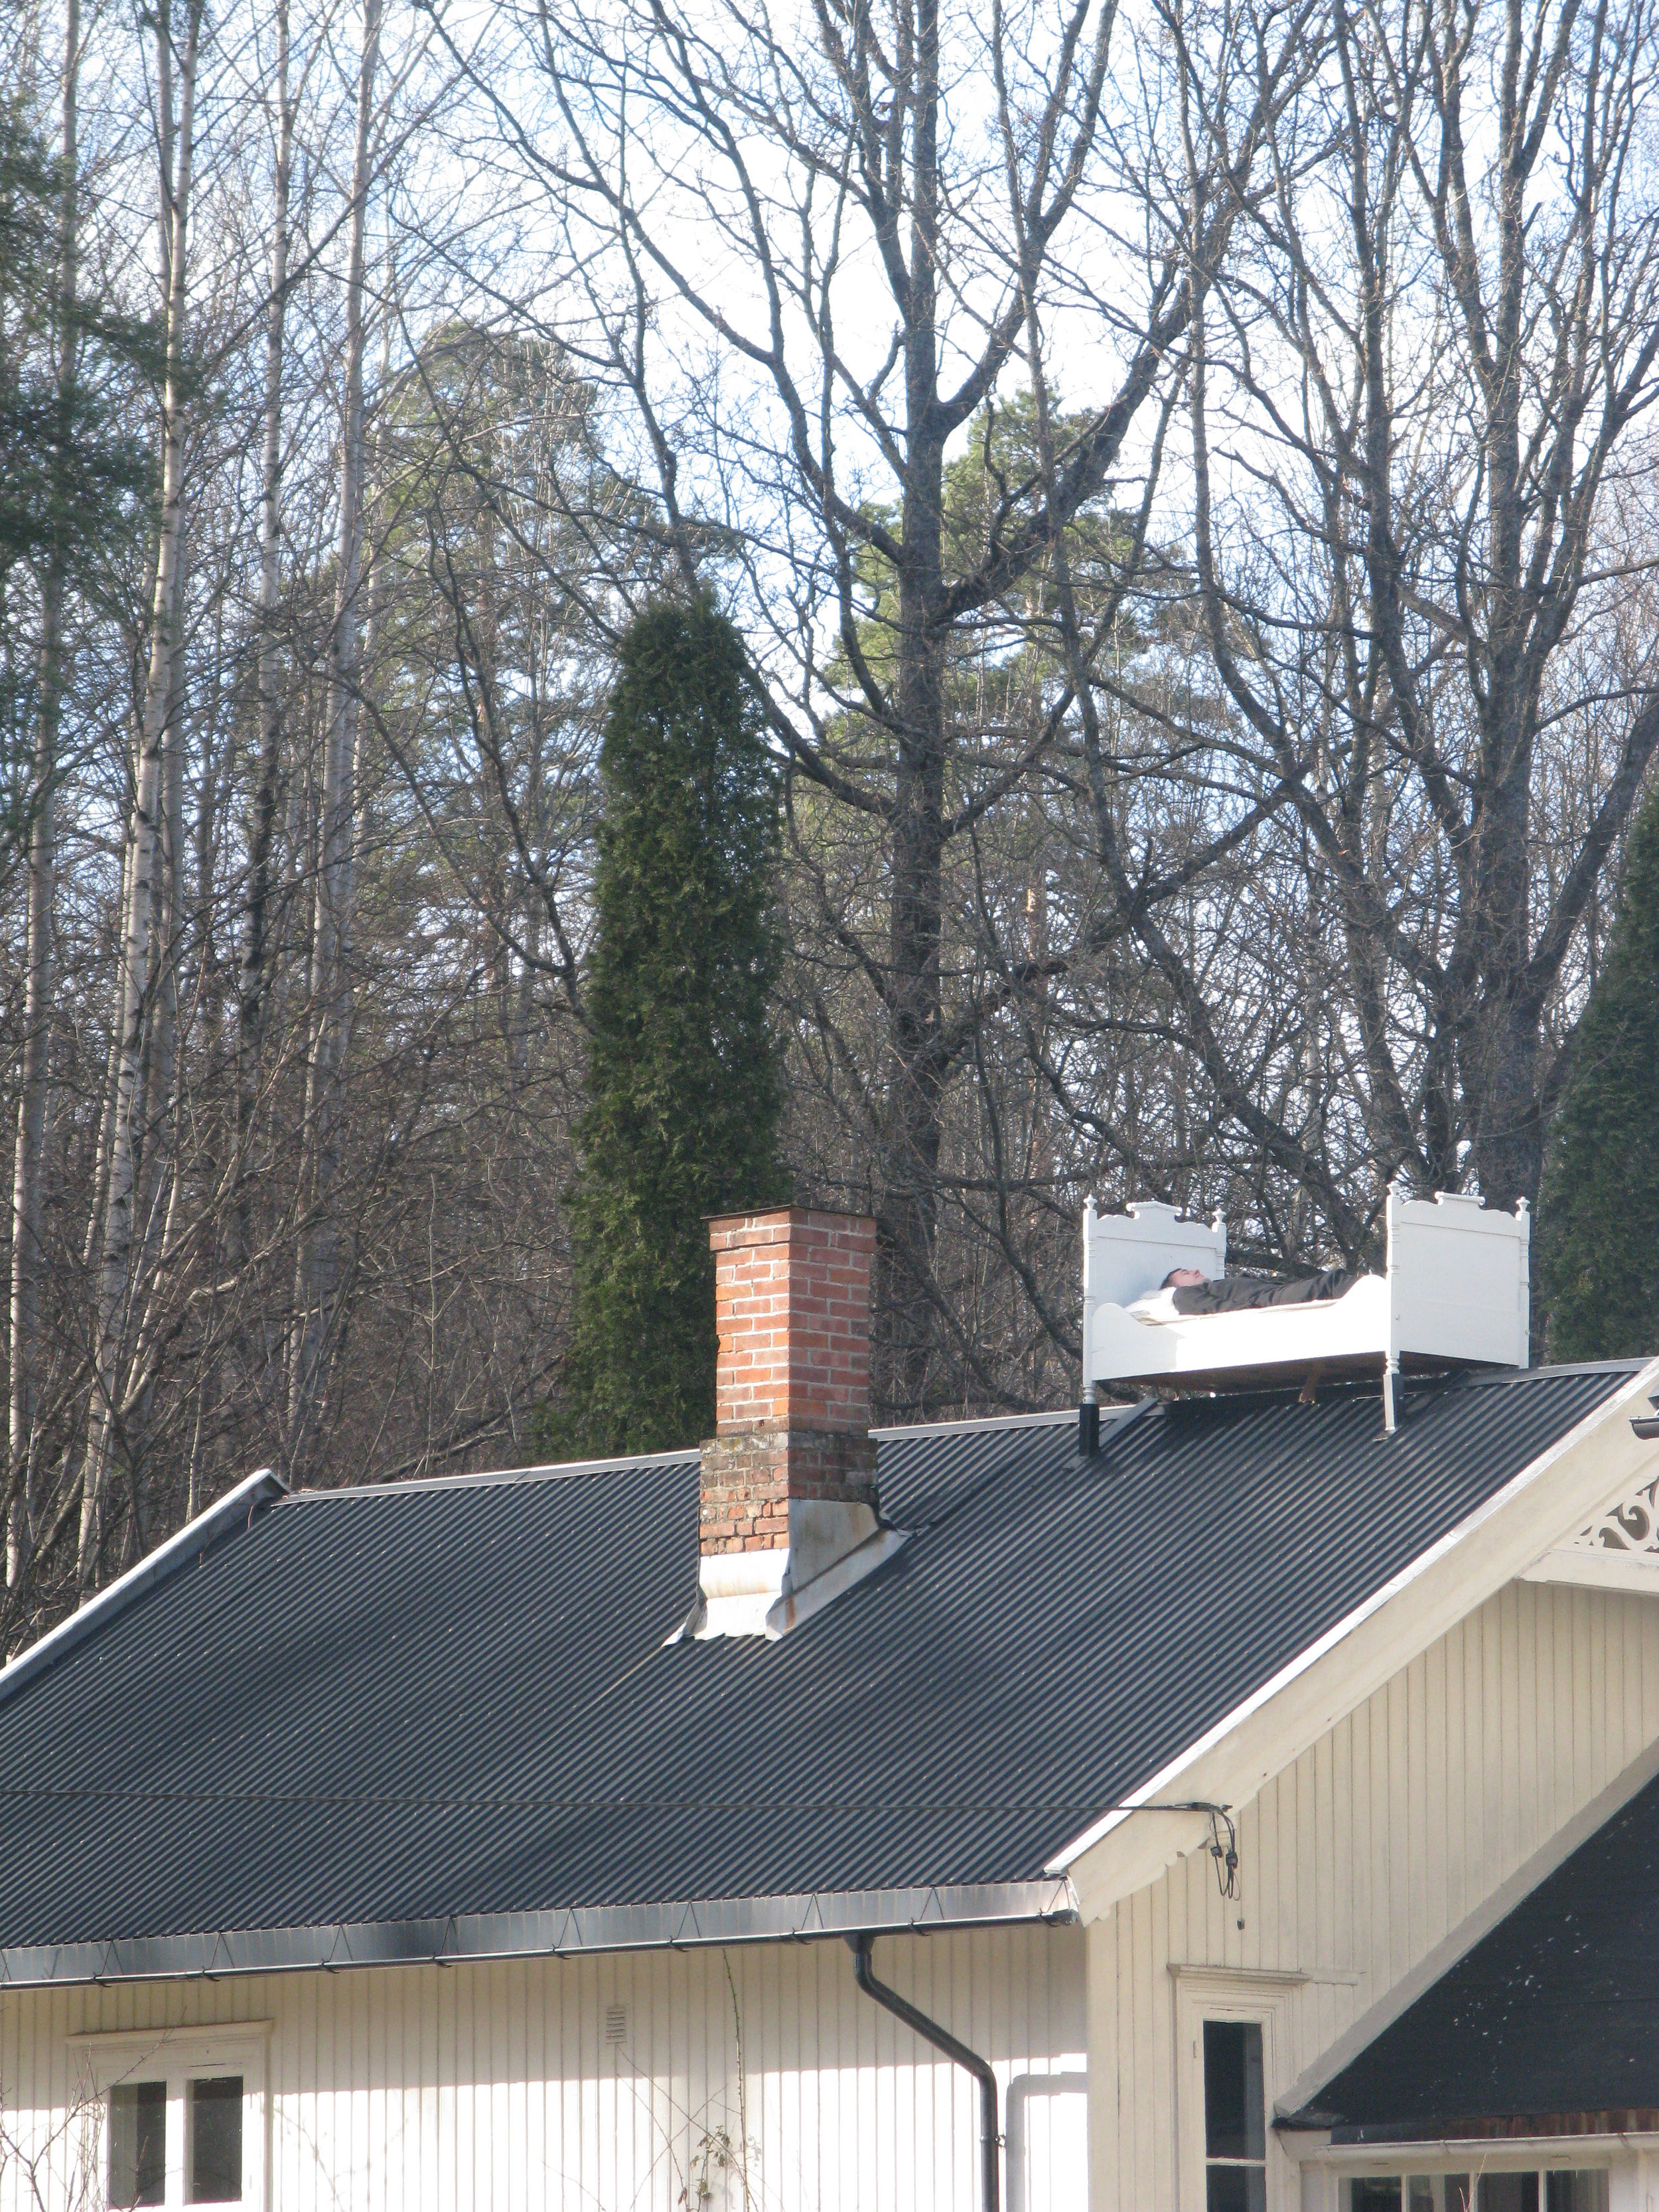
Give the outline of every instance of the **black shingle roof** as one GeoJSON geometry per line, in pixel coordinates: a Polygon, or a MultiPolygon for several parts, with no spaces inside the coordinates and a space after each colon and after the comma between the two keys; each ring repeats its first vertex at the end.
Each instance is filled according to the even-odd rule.
{"type": "Polygon", "coordinates": [[[1332,2128],[1340,2141],[1419,2139],[1468,2134],[1470,2123],[1659,2109],[1659,1782],[1650,1783],[1323,2089],[1293,2124],[1332,2128]]]}
{"type": "Polygon", "coordinates": [[[696,1594],[696,1460],[278,1498],[0,1699],[0,1971],[32,1947],[720,1899],[1027,1881],[1099,1812],[1147,1778],[1620,1387],[1626,1366],[1449,1380],[1413,1389],[1399,1435],[1384,1438],[1374,1390],[1340,1390],[1307,1408],[1283,1395],[1148,1407],[1108,1429],[1099,1457],[1079,1461],[1073,1419],[894,1433],[878,1442],[884,1511],[914,1534],[894,1560],[782,1639],[665,1643],[696,1594]]]}

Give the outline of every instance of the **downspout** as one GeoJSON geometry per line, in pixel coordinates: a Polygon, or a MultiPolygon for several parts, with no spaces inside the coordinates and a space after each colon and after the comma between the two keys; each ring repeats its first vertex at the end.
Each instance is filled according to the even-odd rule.
{"type": "Polygon", "coordinates": [[[847,1938],[854,1953],[855,1978],[861,1990],[975,2077],[979,2085],[981,2117],[981,2212],[999,2212],[1000,2195],[999,2154],[1002,2143],[999,2123],[999,2091],[992,2065],[875,1977],[872,1967],[872,1934],[863,1933],[847,1938]]]}

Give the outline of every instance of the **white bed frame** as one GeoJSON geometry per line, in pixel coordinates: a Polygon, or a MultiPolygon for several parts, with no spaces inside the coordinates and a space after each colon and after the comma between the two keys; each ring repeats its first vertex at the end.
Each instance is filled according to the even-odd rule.
{"type": "Polygon", "coordinates": [[[1379,1373],[1382,1378],[1385,1428],[1395,1428],[1397,1379],[1403,1369],[1486,1364],[1525,1367],[1528,1362],[1530,1220],[1524,1200],[1512,1213],[1485,1208],[1480,1199],[1440,1192],[1429,1200],[1413,1200],[1397,1185],[1386,1194],[1386,1272],[1364,1277],[1339,1299],[1313,1304],[1225,1312],[1149,1324],[1125,1310],[1177,1267],[1197,1266],[1207,1280],[1225,1273],[1226,1231],[1219,1215],[1206,1224],[1158,1202],[1133,1206],[1123,1214],[1101,1214],[1091,1199],[1084,1213],[1084,1397],[1094,1403],[1102,1386],[1167,1384],[1207,1390],[1322,1375],[1379,1373]]]}

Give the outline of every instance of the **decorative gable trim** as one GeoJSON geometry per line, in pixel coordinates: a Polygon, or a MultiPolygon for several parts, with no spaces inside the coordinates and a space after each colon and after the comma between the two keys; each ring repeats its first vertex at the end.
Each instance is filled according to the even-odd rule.
{"type": "Polygon", "coordinates": [[[1521,1579],[1536,1583],[1558,1583],[1659,1595],[1659,1474],[1636,1486],[1596,1515],[1568,1543],[1553,1547],[1524,1571],[1521,1579]]]}

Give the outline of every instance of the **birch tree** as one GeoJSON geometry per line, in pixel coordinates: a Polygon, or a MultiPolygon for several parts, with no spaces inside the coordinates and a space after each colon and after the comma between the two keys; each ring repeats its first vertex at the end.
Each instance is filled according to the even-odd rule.
{"type": "Polygon", "coordinates": [[[351,1028],[350,930],[356,854],[356,757],[365,568],[363,538],[365,263],[380,17],[379,0],[365,0],[358,80],[346,274],[337,592],[329,648],[323,771],[312,955],[313,1011],[306,1106],[310,1223],[299,1250],[289,1417],[295,1449],[304,1435],[319,1389],[341,1270],[341,1233],[333,1207],[338,1176],[342,1092],[351,1028]]]}
{"type": "Polygon", "coordinates": [[[185,428],[189,226],[195,134],[195,99],[204,0],[186,0],[183,42],[175,47],[171,10],[164,8],[156,17],[157,82],[161,118],[161,210],[166,247],[165,366],[161,411],[161,498],[150,623],[150,645],[131,814],[116,1014],[112,1097],[96,1295],[94,1382],[82,1480],[77,1575],[82,1590],[91,1588],[100,1558],[103,1495],[120,1418],[135,1231],[135,1195],[143,1107],[141,1090],[152,974],[151,954],[166,756],[172,738],[185,428]]]}
{"type": "Polygon", "coordinates": [[[270,281],[265,320],[259,499],[259,556],[256,660],[258,763],[252,800],[246,901],[239,973],[235,1156],[235,1249],[245,1257],[243,1162],[256,1108],[268,985],[267,935],[283,729],[282,643],[278,622],[283,540],[283,380],[289,284],[289,206],[296,104],[290,93],[290,0],[277,0],[274,18],[275,54],[270,107],[273,150],[270,224],[270,281]]]}
{"type": "Polygon", "coordinates": [[[49,538],[40,584],[38,707],[27,821],[23,1029],[14,1158],[11,1238],[8,1589],[17,1589],[30,1574],[38,1510],[36,1413],[44,1194],[42,1189],[52,1010],[58,768],[64,670],[64,614],[72,523],[71,453],[77,360],[76,271],[80,157],[77,102],[82,34],[78,0],[66,0],[61,73],[61,125],[54,379],[55,416],[50,471],[49,538]]]}

